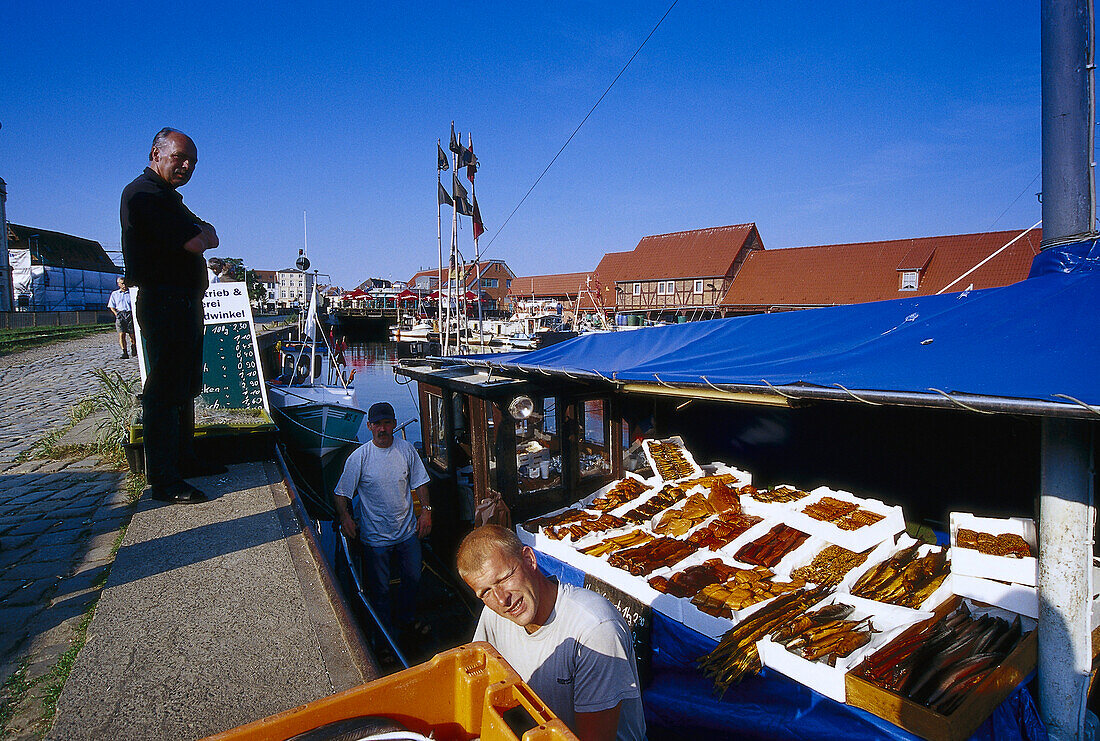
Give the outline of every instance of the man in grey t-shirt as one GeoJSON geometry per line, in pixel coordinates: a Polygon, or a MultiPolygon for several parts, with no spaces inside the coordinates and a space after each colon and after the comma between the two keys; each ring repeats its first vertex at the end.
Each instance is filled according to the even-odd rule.
{"type": "Polygon", "coordinates": [[[360,446],[348,458],[334,492],[334,501],[341,530],[349,539],[360,538],[364,549],[364,572],[371,598],[386,623],[390,622],[390,558],[396,556],[401,582],[396,608],[398,627],[413,634],[425,635],[431,628],[416,617],[416,601],[422,564],[419,538],[427,537],[431,529],[431,507],[428,500],[429,477],[415,449],[406,440],[395,438],[396,417],[392,404],[378,401],[369,408],[367,417],[372,440],[360,446]],[[418,515],[413,508],[418,502],[421,507],[418,515]]]}
{"type": "Polygon", "coordinates": [[[461,543],[457,556],[458,572],[485,606],[472,639],[488,641],[581,741],[617,739],[627,741],[646,738],[640,690],[630,633],[622,616],[605,598],[588,590],[550,580],[538,568],[534,550],[521,544],[514,532],[491,524],[472,531],[461,543]]]}

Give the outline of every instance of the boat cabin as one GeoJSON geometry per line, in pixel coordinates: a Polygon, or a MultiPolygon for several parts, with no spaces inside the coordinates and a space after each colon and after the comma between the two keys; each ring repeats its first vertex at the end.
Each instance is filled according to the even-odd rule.
{"type": "Polygon", "coordinates": [[[515,380],[488,371],[440,362],[408,361],[396,371],[418,382],[424,456],[428,468],[444,489],[454,490],[456,520],[471,522],[518,522],[565,506],[645,463],[636,443],[631,453],[631,427],[638,430],[633,407],[623,397],[575,383],[558,380],[515,380]]]}

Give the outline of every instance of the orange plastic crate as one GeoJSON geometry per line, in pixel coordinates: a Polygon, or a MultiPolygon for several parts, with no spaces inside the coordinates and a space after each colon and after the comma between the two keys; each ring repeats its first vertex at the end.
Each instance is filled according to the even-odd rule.
{"type": "Polygon", "coordinates": [[[432,734],[440,741],[466,741],[479,737],[485,741],[512,741],[518,739],[505,722],[502,714],[516,707],[524,708],[536,725],[523,735],[523,741],[556,741],[576,738],[496,651],[487,643],[478,641],[439,654],[425,663],[363,685],[210,737],[205,741],[282,741],[304,732],[335,721],[367,715],[388,717],[421,734],[432,734]]]}

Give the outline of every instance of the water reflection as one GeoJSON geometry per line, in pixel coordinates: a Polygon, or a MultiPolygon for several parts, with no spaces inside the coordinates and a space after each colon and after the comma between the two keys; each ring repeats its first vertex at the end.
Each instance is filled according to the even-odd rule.
{"type": "MultiPolygon", "coordinates": [[[[360,402],[365,408],[376,401],[389,401],[394,407],[399,425],[413,418],[419,419],[420,415],[416,398],[416,384],[394,375],[393,370],[397,363],[396,346],[386,342],[352,342],[344,353],[350,369],[355,369],[355,384],[360,402]]],[[[418,422],[405,427],[406,438],[411,442],[421,442],[420,426],[418,422]]]]}

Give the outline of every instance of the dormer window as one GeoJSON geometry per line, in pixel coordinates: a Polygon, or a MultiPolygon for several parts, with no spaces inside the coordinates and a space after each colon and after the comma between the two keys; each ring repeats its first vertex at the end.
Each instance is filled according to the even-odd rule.
{"type": "Polygon", "coordinates": [[[901,271],[900,276],[900,284],[899,291],[915,291],[918,289],[919,275],[919,271],[901,271]]]}

